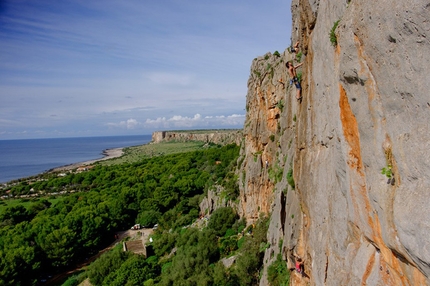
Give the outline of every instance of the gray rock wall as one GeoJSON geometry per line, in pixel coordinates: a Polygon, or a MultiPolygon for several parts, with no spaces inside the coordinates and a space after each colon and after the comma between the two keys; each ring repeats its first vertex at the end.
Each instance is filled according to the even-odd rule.
{"type": "MultiPolygon", "coordinates": [[[[292,0],[293,42],[299,40],[303,54],[303,101],[299,104],[294,98],[295,88],[278,83],[278,78],[286,82],[285,61],[296,56],[284,51],[279,59],[270,53],[253,61],[248,85],[247,116],[244,129],[245,143],[242,149],[243,160],[240,179],[241,197],[240,213],[250,221],[257,219],[260,212],[272,213],[268,236],[271,246],[265,253],[265,270],[280,251],[290,267],[296,255],[304,259],[305,276],[292,272],[291,285],[430,285],[430,157],[428,153],[430,112],[430,3],[424,0],[406,1],[342,1],[292,0]],[[336,32],[338,45],[333,46],[328,37],[334,22],[340,20],[336,32]],[[287,183],[286,174],[292,169],[295,182],[295,189],[287,183]],[[394,180],[389,180],[380,170],[391,167],[394,180]],[[275,175],[279,169],[281,174],[279,180],[275,175]],[[265,160],[269,160],[269,167],[265,168],[265,160]]],[[[260,285],[268,285],[267,276],[264,272],[260,285]]]]}
{"type": "MultiPolygon", "coordinates": [[[[429,4],[424,1],[409,3],[402,1],[352,2],[338,1],[321,1],[313,11],[317,15],[315,23],[300,22],[300,26],[315,25],[309,33],[300,35],[300,40],[307,45],[307,111],[300,114],[299,125],[303,124],[302,132],[299,136],[299,145],[305,146],[296,159],[298,182],[301,186],[302,200],[308,207],[311,227],[307,231],[308,238],[307,255],[311,260],[312,281],[319,285],[332,281],[355,284],[362,283],[388,285],[418,285],[428,283],[430,272],[430,221],[422,218],[430,218],[429,169],[429,155],[424,152],[429,143],[429,130],[430,108],[428,92],[430,83],[428,71],[430,58],[429,25],[429,4]],[[329,41],[328,33],[336,20],[340,20],[336,33],[338,45],[334,48],[329,41]],[[395,182],[389,185],[380,170],[389,166],[393,169],[395,182]],[[309,172],[317,172],[310,179],[309,172]]],[[[306,5],[299,5],[296,12],[307,9],[306,5]]]]}

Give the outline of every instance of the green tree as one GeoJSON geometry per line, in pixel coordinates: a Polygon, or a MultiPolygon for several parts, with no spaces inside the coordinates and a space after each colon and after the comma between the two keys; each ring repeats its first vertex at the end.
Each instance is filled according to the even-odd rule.
{"type": "Polygon", "coordinates": [[[7,227],[2,230],[0,242],[0,285],[33,285],[37,282],[35,278],[39,272],[40,267],[40,263],[36,258],[37,252],[35,248],[26,236],[28,225],[27,221],[12,227],[7,227]]]}
{"type": "Polygon", "coordinates": [[[288,286],[290,281],[290,273],[287,267],[286,263],[282,258],[281,254],[278,254],[276,260],[269,266],[267,270],[269,284],[275,286],[288,286]]]}
{"type": "Polygon", "coordinates": [[[125,262],[115,271],[110,272],[108,276],[104,280],[101,285],[112,286],[135,285],[142,285],[147,280],[155,278],[158,274],[159,270],[157,265],[149,260],[149,264],[146,260],[145,257],[134,254],[131,254],[125,262]]]}
{"type": "Polygon", "coordinates": [[[261,249],[260,244],[265,244],[267,240],[268,218],[263,218],[258,221],[253,231],[252,236],[247,236],[240,250],[241,254],[237,258],[235,265],[232,271],[232,275],[237,282],[241,285],[258,285],[260,270],[263,264],[264,250],[265,248],[261,249]]]}
{"type": "Polygon", "coordinates": [[[210,265],[216,262],[219,258],[219,254],[217,244],[217,238],[215,232],[212,230],[205,230],[201,231],[194,228],[188,228],[177,241],[177,247],[178,247],[176,255],[173,257],[171,266],[162,273],[160,285],[170,285],[174,283],[177,285],[207,285],[212,283],[212,270],[210,265]]]}
{"type": "Polygon", "coordinates": [[[223,207],[215,210],[212,214],[209,221],[208,227],[209,229],[213,229],[218,236],[222,236],[226,233],[227,229],[231,228],[232,226],[235,222],[237,218],[237,215],[231,207],[223,207]]]}
{"type": "Polygon", "coordinates": [[[60,267],[70,265],[68,264],[74,260],[74,245],[76,233],[66,227],[55,230],[46,236],[41,247],[45,252],[48,258],[52,261],[52,265],[55,267],[60,267]]]}
{"type": "Polygon", "coordinates": [[[15,225],[23,221],[26,221],[29,217],[27,210],[24,206],[20,205],[15,205],[17,206],[7,207],[6,209],[0,216],[0,222],[1,222],[0,226],[7,225],[15,225]]]}
{"type": "Polygon", "coordinates": [[[151,227],[158,223],[159,220],[161,216],[161,213],[157,211],[153,210],[146,210],[148,211],[144,211],[138,214],[137,219],[137,223],[141,224],[142,226],[151,227]]]}
{"type": "Polygon", "coordinates": [[[104,280],[110,273],[114,273],[116,270],[120,268],[123,263],[128,259],[129,253],[122,251],[121,247],[117,247],[110,251],[104,254],[98,259],[91,264],[88,269],[88,276],[92,284],[96,286],[102,285],[104,280]]]}

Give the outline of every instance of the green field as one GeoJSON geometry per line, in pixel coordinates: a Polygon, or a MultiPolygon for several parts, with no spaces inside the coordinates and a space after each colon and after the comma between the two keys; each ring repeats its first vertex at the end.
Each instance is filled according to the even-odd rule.
{"type": "Polygon", "coordinates": [[[189,152],[199,150],[205,149],[209,146],[207,143],[199,141],[177,142],[170,142],[153,143],[137,146],[124,148],[124,155],[118,158],[102,161],[98,163],[105,166],[126,163],[134,163],[146,158],[177,153],[189,152]]]}
{"type": "Polygon", "coordinates": [[[54,205],[56,203],[61,200],[62,200],[62,197],[58,197],[58,198],[50,196],[50,197],[30,198],[10,199],[4,200],[0,200],[0,214],[8,207],[14,207],[12,206],[23,205],[27,210],[29,206],[43,199],[45,199],[54,205]]]}

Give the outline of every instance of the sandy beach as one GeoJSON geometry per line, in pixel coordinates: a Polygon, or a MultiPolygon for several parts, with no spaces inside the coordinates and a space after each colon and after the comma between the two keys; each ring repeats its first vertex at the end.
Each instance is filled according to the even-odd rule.
{"type": "Polygon", "coordinates": [[[98,159],[90,160],[88,161],[75,163],[67,165],[54,168],[48,171],[49,172],[54,172],[71,170],[79,167],[86,166],[96,163],[96,162],[110,159],[119,157],[123,155],[124,154],[123,149],[124,148],[115,148],[113,149],[108,149],[103,151],[102,153],[105,157],[98,159]]]}

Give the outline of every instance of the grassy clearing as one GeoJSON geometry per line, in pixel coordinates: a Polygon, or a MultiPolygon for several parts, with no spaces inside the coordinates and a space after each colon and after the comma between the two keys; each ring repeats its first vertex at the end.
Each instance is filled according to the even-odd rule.
{"type": "Polygon", "coordinates": [[[105,166],[125,163],[132,163],[137,162],[142,159],[151,157],[171,154],[178,153],[188,152],[198,150],[205,149],[207,145],[205,142],[197,141],[191,141],[187,142],[169,142],[153,143],[137,146],[132,147],[124,148],[124,155],[118,158],[116,158],[109,160],[101,161],[98,163],[105,166]]]}
{"type": "Polygon", "coordinates": [[[45,199],[49,201],[53,205],[55,204],[62,199],[61,197],[57,198],[49,197],[42,197],[40,198],[26,198],[14,199],[0,200],[0,213],[3,213],[6,208],[15,206],[20,205],[24,206],[27,210],[30,205],[31,205],[43,199],[45,199]]]}

